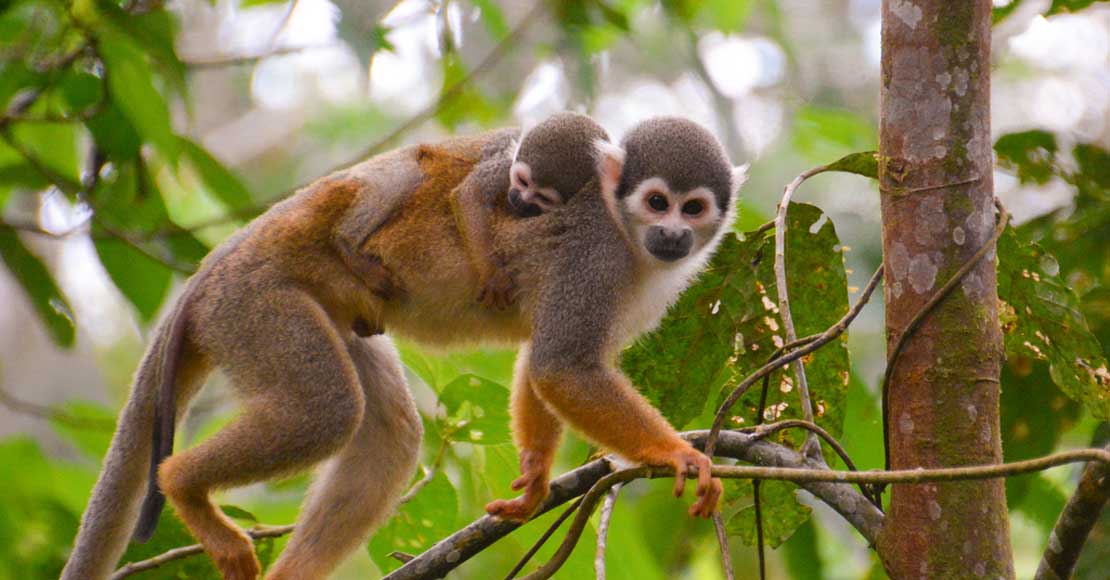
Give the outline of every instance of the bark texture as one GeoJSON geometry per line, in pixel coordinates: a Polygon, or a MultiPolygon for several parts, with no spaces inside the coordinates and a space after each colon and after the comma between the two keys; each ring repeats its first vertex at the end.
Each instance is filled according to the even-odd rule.
{"type": "MultiPolygon", "coordinates": [[[[928,298],[991,236],[994,223],[989,96],[991,1],[883,0],[880,162],[888,351],[928,298]]],[[[889,385],[888,426],[891,469],[931,468],[1001,462],[998,379],[1003,353],[997,311],[995,254],[992,250],[927,318],[904,347],[889,385]]],[[[1013,578],[1013,567],[1003,480],[892,486],[891,504],[877,547],[891,578],[1013,578]]]]}

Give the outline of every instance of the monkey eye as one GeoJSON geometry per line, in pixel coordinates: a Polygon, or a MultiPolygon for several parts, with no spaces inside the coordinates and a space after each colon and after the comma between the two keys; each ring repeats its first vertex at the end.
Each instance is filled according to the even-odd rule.
{"type": "Polygon", "coordinates": [[[669,203],[666,197],[659,193],[653,193],[648,199],[648,204],[651,209],[659,212],[663,212],[667,210],[669,206],[669,203]]]}
{"type": "Polygon", "coordinates": [[[700,215],[705,209],[705,203],[699,200],[691,200],[682,205],[681,210],[683,214],[693,217],[700,215]]]}

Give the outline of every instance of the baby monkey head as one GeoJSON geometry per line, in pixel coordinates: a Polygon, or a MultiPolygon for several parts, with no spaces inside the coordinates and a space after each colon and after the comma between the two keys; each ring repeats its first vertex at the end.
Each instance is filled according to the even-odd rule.
{"type": "Polygon", "coordinates": [[[623,167],[610,162],[607,169],[605,159],[620,159],[619,151],[606,154],[606,143],[597,145],[602,161],[600,169],[603,194],[617,205],[613,212],[619,215],[633,241],[651,257],[664,262],[675,262],[713,247],[730,224],[734,203],[732,197],[746,178],[746,166],[734,169],[719,142],[708,130],[690,120],[674,117],[659,117],[642,122],[629,131],[622,141],[623,167]]]}
{"type": "Polygon", "coordinates": [[[600,141],[608,142],[608,134],[599,124],[586,115],[570,112],[565,112],[554,115],[527,131],[520,141],[510,172],[509,206],[521,216],[538,215],[566,202],[595,176],[594,143],[600,141]]]}

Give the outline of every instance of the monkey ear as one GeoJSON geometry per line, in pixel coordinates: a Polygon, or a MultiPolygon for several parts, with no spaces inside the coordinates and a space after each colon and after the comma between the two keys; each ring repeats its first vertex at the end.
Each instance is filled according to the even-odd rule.
{"type": "Polygon", "coordinates": [[[598,174],[602,193],[607,197],[614,196],[620,181],[625,159],[625,151],[617,145],[605,140],[599,139],[594,142],[598,174]]]}
{"type": "Polygon", "coordinates": [[[750,163],[743,163],[745,164],[733,168],[731,178],[731,190],[734,195],[738,192],[741,186],[747,181],[749,174],[750,163]]]}

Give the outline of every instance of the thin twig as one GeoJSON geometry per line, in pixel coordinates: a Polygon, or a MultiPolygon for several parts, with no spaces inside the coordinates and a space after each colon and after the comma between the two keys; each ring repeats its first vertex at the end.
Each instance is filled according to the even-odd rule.
{"type": "MultiPolygon", "coordinates": [[[[170,562],[203,553],[203,548],[199,543],[169,550],[157,556],[137,562],[130,563],[118,569],[110,576],[110,580],[119,580],[137,573],[153,569],[170,562]]],[[[277,538],[291,533],[294,528],[293,524],[283,526],[258,526],[244,531],[254,540],[266,538],[277,538]]]]}
{"type": "Polygon", "coordinates": [[[884,450],[884,468],[890,469],[889,420],[889,395],[890,383],[899,358],[909,339],[928,315],[935,309],[979,262],[985,256],[995,247],[1005,229],[1008,222],[1008,215],[999,198],[995,197],[994,202],[999,214],[992,237],[976,251],[953,275],[941,288],[936,291],[911,319],[904,330],[900,333],[888,358],[881,385],[881,401],[883,422],[884,450]]]}
{"type": "Polygon", "coordinates": [[[613,486],[607,494],[601,509],[599,523],[597,533],[597,545],[594,563],[594,567],[596,580],[606,580],[606,557],[607,539],[612,515],[620,489],[624,486],[619,484],[613,486]]]}
{"type": "Polygon", "coordinates": [[[719,510],[713,513],[712,519],[714,524],[715,534],[718,543],[721,556],[722,567],[725,574],[726,580],[735,580],[733,565],[730,550],[728,544],[728,538],[724,520],[719,510]]]}
{"type": "MultiPolygon", "coordinates": [[[[888,471],[850,472],[821,469],[807,469],[753,466],[714,466],[711,473],[715,477],[732,479],[779,480],[795,482],[880,483],[921,483],[963,481],[1000,478],[1038,471],[1070,463],[1094,461],[1110,464],[1110,451],[1103,449],[1082,449],[1063,452],[1044,457],[1011,463],[960,467],[888,471]]],[[[583,498],[582,505],[563,542],[550,561],[523,580],[545,580],[552,577],[565,562],[580,538],[592,511],[610,486],[642,478],[674,477],[674,468],[641,466],[612,473],[599,480],[583,498]]]]}
{"type": "Polygon", "coordinates": [[[141,240],[136,239],[129,233],[117,230],[104,224],[103,221],[94,218],[95,222],[100,229],[111,237],[121,242],[142,254],[146,257],[172,270],[188,275],[195,273],[195,267],[180,262],[168,256],[161,255],[145,247],[141,240]]]}
{"type": "Polygon", "coordinates": [[[757,557],[759,576],[760,580],[766,580],[765,547],[764,531],[762,515],[761,494],[762,482],[758,480],[752,480],[753,492],[753,503],[754,515],[756,523],[756,535],[757,557]]]}
{"type": "Polygon", "coordinates": [[[89,429],[110,432],[114,431],[115,425],[113,420],[77,416],[54,406],[28,402],[16,397],[0,386],[0,404],[7,408],[12,412],[62,424],[79,429],[89,429]]]}
{"type": "Polygon", "coordinates": [[[409,489],[398,501],[399,505],[404,504],[410,501],[425,487],[433,480],[440,466],[445,455],[446,450],[449,445],[449,440],[444,436],[431,463],[425,468],[423,477],[412,485],[409,489]]]}
{"type": "Polygon", "coordinates": [[[875,272],[853,307],[835,324],[823,332],[816,338],[798,349],[769,362],[752,373],[739,384],[720,407],[713,422],[706,445],[706,454],[712,456],[721,429],[727,418],[730,409],[755,381],[787,364],[816,350],[840,336],[864,308],[883,275],[883,268],[881,265],[875,272]]]}
{"type": "MultiPolygon", "coordinates": [[[[1110,497],[1110,464],[1090,462],[1084,470],[1075,493],[1071,496],[1061,513],[1048,540],[1048,544],[1033,580],[1054,580],[1070,578],[1089,533],[1098,521],[1101,512],[1110,497]]],[[[1110,445],[1105,448],[1110,452],[1110,445]]]]}
{"type": "Polygon", "coordinates": [[[505,580],[513,580],[516,576],[547,541],[569,516],[575,512],[580,506],[582,502],[582,497],[580,497],[567,507],[545,531],[521,558],[506,576],[505,580]]]}
{"type": "MultiPolygon", "coordinates": [[[[795,191],[807,179],[828,169],[824,165],[809,170],[799,175],[786,186],[776,214],[775,223],[775,246],[774,267],[780,315],[783,325],[786,342],[793,342],[798,339],[792,316],[788,294],[785,259],[785,240],[787,228],[786,218],[791,199],[795,191]]],[[[803,418],[813,424],[813,412],[804,365],[800,358],[793,362],[803,418]]],[[[815,437],[810,432],[803,447],[804,454],[819,458],[821,451],[815,437]]]]}
{"type": "Polygon", "coordinates": [[[275,57],[304,52],[328,47],[328,45],[312,45],[308,46],[277,48],[253,54],[243,54],[209,57],[183,58],[182,63],[186,66],[193,69],[200,69],[221,68],[256,64],[260,61],[275,57]]]}

